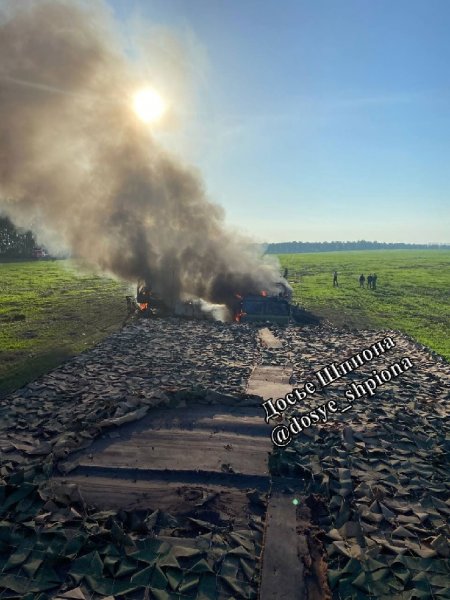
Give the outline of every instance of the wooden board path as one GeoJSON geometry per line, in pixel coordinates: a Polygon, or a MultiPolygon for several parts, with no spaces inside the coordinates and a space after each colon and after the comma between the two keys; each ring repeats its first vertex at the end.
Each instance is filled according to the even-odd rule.
{"type": "MultiPolygon", "coordinates": [[[[156,409],[139,421],[121,426],[97,440],[89,447],[72,455],[60,465],[63,475],[53,480],[54,486],[76,484],[86,500],[101,509],[137,509],[155,507],[175,513],[189,510],[198,500],[198,494],[219,494],[223,508],[235,519],[236,524],[244,523],[249,501],[245,493],[250,487],[268,491],[272,488],[268,467],[268,457],[272,450],[270,435],[271,426],[264,422],[265,411],[260,407],[190,405],[184,408],[170,409],[156,409]]],[[[287,495],[279,485],[269,498],[265,523],[265,536],[259,594],[260,600],[304,599],[304,566],[299,549],[299,538],[296,531],[296,509],[292,502],[292,487],[287,495]]],[[[249,380],[247,392],[267,398],[283,396],[293,388],[289,384],[290,369],[285,367],[257,366],[249,380]]],[[[261,341],[270,348],[279,348],[279,342],[268,329],[260,331],[261,341]]]]}

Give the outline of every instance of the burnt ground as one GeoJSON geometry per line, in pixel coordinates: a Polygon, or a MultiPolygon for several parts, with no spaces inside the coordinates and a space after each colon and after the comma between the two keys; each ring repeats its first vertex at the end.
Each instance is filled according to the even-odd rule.
{"type": "MultiPolygon", "coordinates": [[[[349,331],[323,326],[270,330],[281,343],[269,348],[258,338],[258,330],[244,325],[163,319],[132,324],[98,345],[0,402],[0,598],[202,598],[255,598],[262,578],[260,557],[265,529],[265,512],[274,495],[245,472],[243,459],[234,470],[231,461],[219,463],[216,470],[224,472],[228,489],[217,491],[218,479],[199,485],[199,480],[158,484],[160,504],[141,502],[145,488],[133,506],[114,505],[107,485],[92,503],[65,478],[78,475],[66,467],[81,449],[95,457],[91,444],[110,444],[122,429],[151,418],[156,407],[190,411],[194,405],[252,407],[263,423],[264,411],[258,407],[258,399],[246,397],[247,384],[255,367],[273,366],[294,373],[299,383],[314,379],[314,372],[334,361],[338,363],[389,334],[396,347],[290,409],[300,416],[330,399],[341,409],[347,405],[344,394],[350,383],[359,383],[407,355],[415,367],[377,389],[375,396],[358,399],[346,412],[335,412],[327,422],[308,427],[285,448],[272,450],[268,463],[268,477],[286,483],[279,493],[294,494],[298,502],[295,519],[303,580],[301,598],[399,598],[449,598],[449,504],[448,415],[449,365],[399,332],[349,331]],[[174,504],[171,491],[181,499],[174,504]]],[[[140,485],[139,471],[129,474],[129,484],[140,485]]]]}

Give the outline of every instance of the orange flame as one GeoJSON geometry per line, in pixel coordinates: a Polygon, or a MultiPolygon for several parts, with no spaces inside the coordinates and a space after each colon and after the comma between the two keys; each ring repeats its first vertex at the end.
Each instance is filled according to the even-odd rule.
{"type": "Polygon", "coordinates": [[[139,306],[140,310],[143,311],[147,310],[148,308],[148,303],[140,303],[139,306]]]}
{"type": "Polygon", "coordinates": [[[243,300],[243,296],[240,294],[236,292],[234,295],[236,299],[240,301],[239,304],[234,313],[234,317],[233,317],[235,322],[240,322],[242,318],[246,313],[242,311],[242,306],[241,301],[243,300]]]}

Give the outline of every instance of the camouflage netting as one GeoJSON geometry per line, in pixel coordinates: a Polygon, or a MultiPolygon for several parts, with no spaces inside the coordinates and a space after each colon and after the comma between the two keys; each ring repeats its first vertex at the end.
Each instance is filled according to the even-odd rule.
{"type": "Polygon", "coordinates": [[[52,453],[60,459],[70,450],[87,446],[107,426],[118,425],[141,418],[153,407],[178,404],[168,396],[179,391],[198,392],[200,396],[210,390],[223,394],[239,394],[245,391],[246,383],[257,355],[255,331],[245,326],[174,319],[139,321],[116,333],[94,348],[68,361],[58,368],[0,401],[0,469],[0,473],[6,474],[5,463],[14,466],[22,463],[24,458],[52,453]]]}
{"type": "Polygon", "coordinates": [[[114,436],[111,428],[139,419],[155,406],[181,406],[192,400],[210,403],[232,400],[226,393],[242,394],[256,356],[256,333],[245,326],[169,319],[139,322],[111,336],[102,343],[0,401],[0,598],[50,599],[58,597],[68,590],[66,598],[92,598],[110,596],[142,599],[145,592],[150,598],[254,598],[256,592],[262,531],[261,508],[256,505],[245,526],[236,527],[227,515],[201,505],[190,515],[168,515],[159,511],[119,513],[99,511],[87,506],[75,491],[73,497],[49,493],[46,482],[58,462],[74,450],[86,447],[99,435],[114,436]],[[156,542],[156,534],[174,538],[174,542],[156,542]],[[184,545],[195,537],[196,548],[184,545]]]}
{"type": "Polygon", "coordinates": [[[326,327],[271,329],[284,343],[280,349],[266,349],[256,341],[256,331],[249,327],[173,320],[135,324],[0,402],[0,598],[38,599],[115,597],[138,598],[254,598],[262,529],[261,512],[254,510],[245,526],[234,527],[221,512],[200,504],[195,515],[168,515],[159,511],[101,512],[85,504],[79,495],[51,493],[45,484],[57,461],[76,448],[87,446],[97,435],[108,435],[109,428],[139,418],[157,405],[179,405],[184,395],[202,390],[241,394],[254,364],[292,365],[299,384],[313,377],[313,373],[334,361],[339,362],[389,334],[395,340],[396,348],[336,382],[291,410],[300,416],[328,399],[342,405],[345,388],[403,356],[410,356],[415,368],[379,388],[373,397],[356,400],[349,412],[332,414],[328,422],[309,427],[284,450],[273,452],[270,463],[271,473],[294,477],[305,487],[303,496],[321,529],[328,556],[330,586],[336,599],[380,599],[449,598],[449,514],[448,413],[449,365],[398,332],[349,332],[326,327]],[[201,546],[187,544],[195,538],[201,546]]]}
{"type": "Polygon", "coordinates": [[[52,470],[52,465],[49,459],[43,466],[31,465],[14,473],[0,482],[0,598],[16,598],[26,600],[47,600],[51,598],[102,598],[106,596],[141,599],[145,597],[166,600],[181,598],[197,598],[207,600],[218,598],[256,598],[257,560],[260,554],[263,527],[257,508],[263,500],[256,492],[249,494],[255,505],[255,514],[248,515],[248,528],[235,528],[227,515],[208,509],[208,498],[201,499],[195,512],[176,517],[161,511],[97,511],[87,506],[76,488],[64,493],[47,493],[45,483],[52,470]]]}
{"type": "Polygon", "coordinates": [[[357,599],[406,600],[450,597],[449,492],[450,485],[448,456],[449,440],[448,396],[449,367],[397,332],[355,334],[330,330],[325,340],[307,332],[293,332],[286,337],[299,380],[312,379],[312,373],[333,361],[337,362],[363,349],[384,335],[391,335],[396,344],[395,352],[387,353],[307,399],[289,413],[299,415],[332,398],[338,404],[345,404],[345,390],[351,382],[360,382],[369,376],[373,368],[379,369],[404,356],[411,356],[415,369],[378,388],[374,397],[357,399],[348,413],[332,415],[329,421],[307,429],[297,436],[289,446],[274,453],[271,458],[271,473],[303,479],[305,500],[323,531],[328,556],[329,582],[335,599],[357,599]],[[328,350],[337,345],[337,336],[345,350],[333,355],[328,350]]]}

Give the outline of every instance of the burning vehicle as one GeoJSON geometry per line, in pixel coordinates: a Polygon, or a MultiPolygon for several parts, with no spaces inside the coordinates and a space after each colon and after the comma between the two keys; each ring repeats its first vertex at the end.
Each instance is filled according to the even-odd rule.
{"type": "Polygon", "coordinates": [[[270,295],[264,291],[260,295],[253,294],[238,298],[239,302],[234,315],[235,322],[250,323],[255,323],[268,322],[282,325],[295,324],[311,324],[316,325],[320,323],[320,318],[305,310],[298,306],[291,303],[289,298],[281,294],[277,295],[270,295]]]}
{"type": "Polygon", "coordinates": [[[258,294],[252,293],[243,295],[236,293],[233,302],[228,306],[210,303],[198,298],[193,298],[177,301],[172,307],[153,291],[147,282],[138,282],[135,302],[129,295],[127,301],[131,310],[137,310],[139,315],[144,317],[179,316],[188,318],[239,322],[244,323],[273,323],[282,325],[293,324],[319,324],[321,319],[292,303],[292,290],[289,285],[282,282],[276,283],[272,292],[262,291],[258,294]]]}
{"type": "Polygon", "coordinates": [[[178,300],[172,307],[152,290],[150,285],[145,282],[138,282],[136,298],[127,295],[127,303],[130,312],[138,312],[139,315],[145,317],[161,317],[173,315],[187,318],[213,320],[227,321],[231,320],[230,311],[223,305],[209,303],[199,298],[191,298],[183,300],[178,300]]]}
{"type": "MultiPolygon", "coordinates": [[[[136,300],[136,309],[137,307],[143,316],[166,316],[170,314],[170,310],[166,303],[156,294],[152,290],[148,283],[139,281],[137,285],[136,300]]],[[[130,306],[130,297],[127,297],[127,301],[130,306]]]]}

